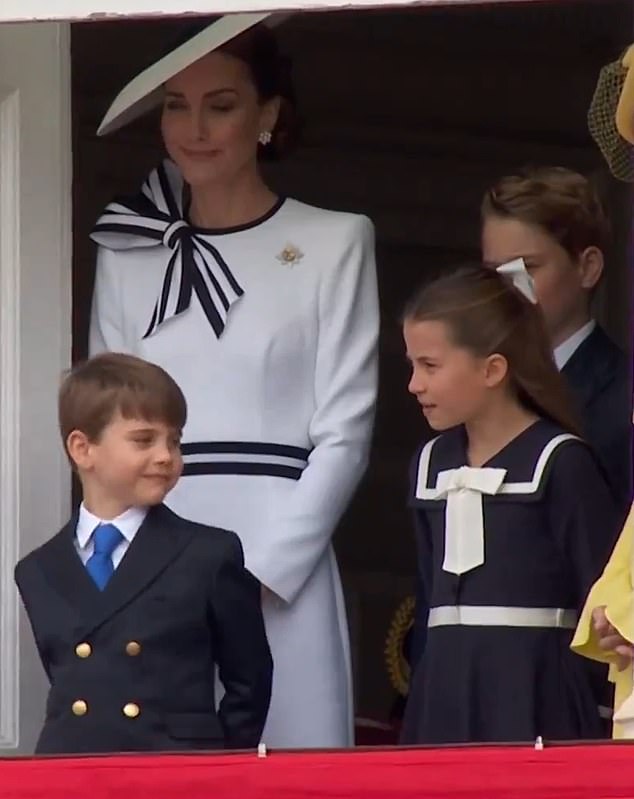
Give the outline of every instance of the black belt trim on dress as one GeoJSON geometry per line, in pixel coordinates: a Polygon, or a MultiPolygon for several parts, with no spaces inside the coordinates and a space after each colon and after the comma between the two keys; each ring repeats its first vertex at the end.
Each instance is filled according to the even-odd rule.
{"type": "Polygon", "coordinates": [[[266,442],[223,442],[199,442],[185,443],[180,446],[184,462],[183,476],[187,476],[216,474],[270,476],[298,480],[308,463],[310,450],[295,446],[266,442]]]}

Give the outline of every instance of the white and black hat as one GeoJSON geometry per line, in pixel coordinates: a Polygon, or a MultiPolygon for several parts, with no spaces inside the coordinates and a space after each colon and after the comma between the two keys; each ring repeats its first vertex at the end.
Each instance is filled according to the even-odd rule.
{"type": "Polygon", "coordinates": [[[97,132],[100,136],[113,132],[158,105],[161,100],[161,88],[165,82],[207,54],[212,52],[251,28],[261,23],[271,27],[280,23],[287,15],[267,13],[237,13],[223,16],[213,22],[139,74],[118,94],[103,119],[97,132]]]}

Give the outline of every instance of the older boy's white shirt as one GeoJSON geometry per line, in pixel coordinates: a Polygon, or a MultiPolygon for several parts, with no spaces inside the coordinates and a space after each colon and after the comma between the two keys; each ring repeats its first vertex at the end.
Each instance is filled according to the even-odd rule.
{"type": "Polygon", "coordinates": [[[113,552],[112,557],[113,565],[116,570],[137,533],[147,514],[147,508],[133,507],[113,519],[101,519],[90,512],[82,502],[79,511],[79,515],[76,529],[75,544],[77,553],[85,565],[94,552],[93,533],[100,524],[107,523],[115,525],[120,531],[123,538],[113,552]]]}
{"type": "Polygon", "coordinates": [[[587,323],[566,340],[554,349],[554,357],[557,368],[561,371],[579,347],[591,334],[594,330],[596,326],[595,320],[591,320],[587,323]]]}

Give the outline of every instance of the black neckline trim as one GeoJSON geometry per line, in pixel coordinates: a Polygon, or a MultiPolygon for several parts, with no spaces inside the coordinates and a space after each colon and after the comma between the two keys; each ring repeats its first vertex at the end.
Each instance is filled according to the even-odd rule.
{"type": "MultiPolygon", "coordinates": [[[[204,235],[225,235],[245,231],[256,227],[264,223],[276,215],[285,203],[287,198],[281,195],[266,213],[252,221],[238,225],[220,228],[207,228],[191,225],[191,229],[195,234],[204,235]]],[[[186,216],[187,222],[189,213],[187,212],[186,216]]]]}

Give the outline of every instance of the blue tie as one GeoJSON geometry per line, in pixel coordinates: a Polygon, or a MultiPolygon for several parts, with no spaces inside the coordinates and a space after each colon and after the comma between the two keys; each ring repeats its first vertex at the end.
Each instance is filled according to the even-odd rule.
{"type": "Polygon", "coordinates": [[[123,539],[122,533],[115,525],[107,523],[98,526],[93,533],[94,552],[86,564],[86,569],[99,589],[103,591],[114,572],[114,566],[112,560],[112,554],[116,547],[123,539]]]}

